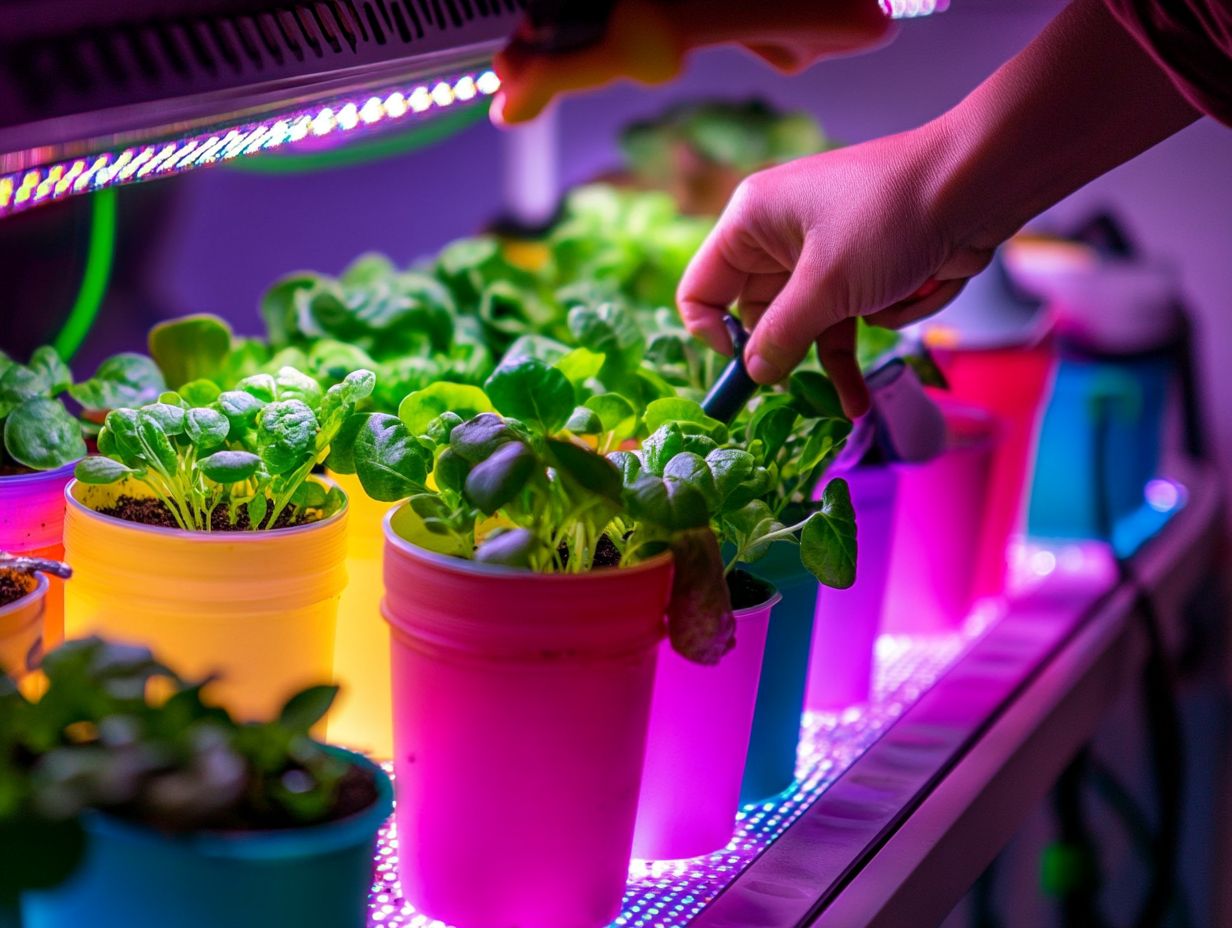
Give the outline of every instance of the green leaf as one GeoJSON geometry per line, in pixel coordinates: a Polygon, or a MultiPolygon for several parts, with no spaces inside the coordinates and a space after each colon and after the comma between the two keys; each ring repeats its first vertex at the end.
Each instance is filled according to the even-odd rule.
{"type": "Polygon", "coordinates": [[[354,259],[342,272],[339,279],[346,286],[369,286],[378,282],[388,280],[397,274],[397,269],[387,256],[376,252],[367,252],[354,259]]]}
{"type": "Polygon", "coordinates": [[[260,471],[262,464],[261,458],[250,452],[234,450],[226,450],[216,452],[198,461],[198,467],[205,476],[216,483],[228,485],[248,480],[260,471]]]}
{"type": "Polygon", "coordinates": [[[18,463],[35,470],[51,470],[65,465],[85,455],[87,450],[81,431],[81,425],[64,407],[61,401],[35,396],[18,405],[4,421],[3,438],[5,453],[18,463]]]}
{"type": "Polygon", "coordinates": [[[261,412],[258,423],[257,448],[269,472],[274,475],[286,473],[306,463],[315,454],[315,442],[319,427],[315,414],[306,404],[299,400],[292,399],[267,404],[261,412]]]}
{"type": "Polygon", "coordinates": [[[327,504],[328,493],[326,487],[314,480],[307,480],[295,488],[290,501],[299,508],[321,509],[327,504]]]}
{"type": "Polygon", "coordinates": [[[626,502],[629,512],[637,519],[642,520],[672,532],[707,526],[709,522],[709,515],[705,499],[696,488],[677,482],[669,482],[652,474],[641,473],[626,490],[626,502]]]}
{"type": "Polygon", "coordinates": [[[763,442],[765,462],[774,461],[791,434],[798,417],[796,410],[789,405],[775,404],[768,401],[762,404],[753,415],[748,428],[749,439],[763,442]]]}
{"type": "Polygon", "coordinates": [[[176,389],[193,380],[215,378],[232,348],[232,330],[224,320],[212,314],[195,314],[159,323],[152,327],[148,336],[148,349],[170,386],[176,389]]]}
{"type": "Polygon", "coordinates": [[[607,457],[617,468],[621,474],[623,486],[629,487],[634,483],[641,472],[642,466],[640,458],[635,453],[624,451],[609,452],[607,457]]]}
{"type": "Polygon", "coordinates": [[[237,383],[237,390],[250,394],[264,404],[274,402],[277,398],[277,383],[273,375],[266,373],[258,373],[245,378],[237,383]]]}
{"type": "Polygon", "coordinates": [[[828,483],[822,495],[821,506],[807,521],[801,534],[801,559],[804,565],[822,584],[838,589],[848,589],[855,583],[857,556],[856,521],[847,483],[841,479],[834,479],[828,483]]]}
{"type": "Polygon", "coordinates": [[[617,502],[621,501],[622,489],[621,471],[611,461],[589,449],[565,440],[548,439],[547,446],[550,462],[562,476],[574,482],[590,493],[617,502]]]}
{"type": "Polygon", "coordinates": [[[338,695],[339,687],[335,685],[316,685],[303,690],[292,696],[284,705],[279,716],[279,722],[284,728],[299,734],[307,735],[312,727],[324,718],[338,695]]]}
{"type": "Polygon", "coordinates": [[[684,484],[694,489],[701,494],[710,510],[718,509],[719,495],[714,478],[705,459],[693,452],[684,451],[674,456],[664,468],[662,477],[670,484],[677,483],[684,484]]]}
{"type": "Polygon", "coordinates": [[[706,462],[713,476],[719,500],[724,501],[753,474],[755,463],[753,456],[746,451],[732,448],[721,448],[711,451],[706,457],[706,462]]]}
{"type": "Polygon", "coordinates": [[[275,380],[277,398],[281,401],[298,400],[314,411],[319,407],[323,398],[323,390],[319,383],[313,378],[290,366],[283,366],[278,370],[275,380]]]}
{"type": "Polygon", "coordinates": [[[603,430],[602,421],[596,412],[585,406],[580,406],[575,408],[565,425],[565,429],[577,435],[599,435],[603,430]]]}
{"type": "Polygon", "coordinates": [[[433,476],[437,487],[442,491],[454,492],[459,494],[463,493],[466,478],[469,473],[471,466],[463,457],[446,446],[437,457],[433,471],[433,476]]]}
{"type": "Polygon", "coordinates": [[[169,438],[185,433],[186,411],[182,406],[164,402],[158,402],[144,406],[137,411],[139,421],[146,420],[156,423],[160,431],[169,438]]]}
{"type": "Polygon", "coordinates": [[[354,454],[354,446],[359,434],[365,426],[369,413],[353,413],[343,420],[330,445],[329,454],[325,462],[325,467],[337,474],[354,474],[356,470],[354,454]]]}
{"type": "Polygon", "coordinates": [[[260,492],[245,504],[245,509],[248,516],[250,526],[259,528],[263,526],[269,510],[269,500],[264,492],[260,492]]]}
{"type": "MultiPolygon", "coordinates": [[[[163,427],[164,417],[150,410],[154,407],[145,407],[137,412],[137,434],[143,446],[146,457],[150,465],[168,475],[177,474],[179,462],[178,455],[163,427]]],[[[166,406],[167,409],[177,409],[182,418],[183,412],[175,407],[166,406]]]]}
{"type": "Polygon", "coordinates": [[[485,383],[485,391],[496,409],[503,414],[530,423],[536,423],[546,433],[555,432],[565,424],[575,405],[575,392],[573,386],[561,371],[535,359],[527,358],[506,366],[499,367],[485,383]]]}
{"type": "Polygon", "coordinates": [[[151,358],[136,353],[122,353],[113,356],[102,362],[91,379],[70,387],[68,392],[84,408],[90,410],[108,410],[122,408],[136,408],[152,402],[165,390],[167,385],[159,368],[151,358]]]}
{"type": "Polygon", "coordinates": [[[260,312],[265,324],[270,343],[277,349],[284,347],[301,335],[296,318],[296,305],[299,294],[319,286],[324,278],[315,272],[296,272],[277,280],[263,295],[260,302],[260,312]]]}
{"type": "Polygon", "coordinates": [[[238,391],[225,391],[220,394],[217,401],[220,410],[232,424],[233,428],[244,429],[252,426],[265,403],[248,392],[238,391]]]}
{"type": "Polygon", "coordinates": [[[430,516],[428,522],[412,505],[421,499],[433,501],[428,506],[441,502],[435,494],[428,493],[421,496],[412,496],[408,504],[396,508],[390,522],[391,529],[400,537],[411,543],[430,551],[457,557],[472,557],[473,545],[468,536],[454,532],[449,527],[430,516]]]}
{"type": "Polygon", "coordinates": [[[638,415],[632,404],[628,400],[616,393],[603,393],[587,399],[584,405],[598,414],[601,422],[603,432],[609,433],[615,442],[622,442],[632,438],[636,433],[638,425],[638,415]]]}
{"type": "Polygon", "coordinates": [[[438,382],[407,395],[399,405],[398,416],[414,435],[425,434],[430,423],[445,412],[453,412],[464,420],[472,419],[481,413],[493,413],[495,409],[488,397],[480,387],[444,382],[438,382]]]}
{"type": "Polygon", "coordinates": [[[533,533],[523,527],[492,532],[475,550],[474,559],[479,562],[522,568],[530,567],[533,554],[543,546],[533,533]]]}
{"type": "Polygon", "coordinates": [[[388,414],[376,413],[368,416],[354,443],[354,459],[358,476],[365,492],[375,500],[391,502],[425,491],[425,482],[431,462],[431,454],[397,417],[388,414]]]}
{"type": "Polygon", "coordinates": [[[223,444],[229,435],[230,421],[219,411],[210,407],[196,407],[188,410],[185,416],[184,423],[185,432],[191,442],[201,451],[210,451],[223,444]]]}
{"type": "Polygon", "coordinates": [[[648,430],[652,433],[668,423],[691,424],[697,428],[689,429],[682,427],[682,431],[699,431],[718,440],[726,440],[727,430],[723,423],[706,415],[701,406],[695,401],[678,397],[668,397],[655,400],[648,405],[643,415],[643,420],[648,430]]]}
{"type": "Polygon", "coordinates": [[[54,347],[48,346],[40,346],[33,351],[28,366],[33,370],[42,374],[48,383],[48,393],[53,397],[61,393],[69,387],[72,382],[72,374],[69,368],[60,357],[54,347]]]}
{"type": "Polygon", "coordinates": [[[592,351],[584,347],[580,347],[573,350],[556,361],[554,366],[564,374],[571,383],[576,387],[597,376],[604,365],[605,359],[604,355],[592,351]]]}
{"type": "Polygon", "coordinates": [[[217,384],[210,380],[200,379],[186,383],[177,390],[181,397],[190,405],[199,407],[208,405],[214,402],[219,398],[221,391],[217,384]]]}
{"type": "Polygon", "coordinates": [[[477,463],[491,456],[499,446],[516,438],[514,433],[500,416],[492,413],[482,413],[472,419],[454,427],[450,435],[450,448],[461,457],[472,464],[477,463]]]}
{"type": "Polygon", "coordinates": [[[83,458],[77,465],[74,472],[76,479],[85,484],[100,485],[108,485],[116,482],[135,472],[123,464],[110,458],[98,455],[83,458]]]}
{"type": "Polygon", "coordinates": [[[520,441],[511,441],[501,445],[490,457],[474,466],[466,477],[464,488],[465,497],[484,514],[491,515],[514,498],[526,485],[535,472],[538,462],[530,448],[520,441]]]}
{"type": "Polygon", "coordinates": [[[788,383],[789,391],[801,413],[810,418],[846,418],[836,390],[829,378],[817,371],[799,370],[792,374],[788,383]]]}
{"type": "Polygon", "coordinates": [[[678,424],[673,422],[658,428],[642,444],[642,455],[645,466],[650,473],[661,476],[668,462],[677,454],[684,450],[684,439],[678,424]]]}

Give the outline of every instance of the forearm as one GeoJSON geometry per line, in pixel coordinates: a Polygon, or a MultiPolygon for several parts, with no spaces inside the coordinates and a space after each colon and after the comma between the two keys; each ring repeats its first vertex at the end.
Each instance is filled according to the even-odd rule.
{"type": "Polygon", "coordinates": [[[1009,61],[952,110],[922,130],[934,139],[928,188],[942,227],[954,235],[957,249],[991,249],[1006,239],[1026,222],[1083,185],[1195,121],[1200,115],[1182,96],[1159,67],[1109,13],[1101,0],[1075,0],[1021,53],[1009,61]]]}

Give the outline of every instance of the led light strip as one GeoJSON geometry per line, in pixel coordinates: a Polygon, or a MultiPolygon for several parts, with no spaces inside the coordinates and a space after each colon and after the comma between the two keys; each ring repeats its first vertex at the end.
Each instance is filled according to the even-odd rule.
{"type": "Polygon", "coordinates": [[[337,137],[383,123],[416,117],[493,95],[500,88],[499,78],[490,70],[449,80],[394,89],[383,95],[335,101],[332,105],[189,137],[178,141],[133,148],[0,176],[0,218],[72,195],[174,174],[234,159],[268,152],[309,139],[337,137]]]}
{"type": "Polygon", "coordinates": [[[927,16],[947,10],[949,6],[949,0],[879,0],[882,10],[892,18],[897,19],[917,18],[927,16]]]}

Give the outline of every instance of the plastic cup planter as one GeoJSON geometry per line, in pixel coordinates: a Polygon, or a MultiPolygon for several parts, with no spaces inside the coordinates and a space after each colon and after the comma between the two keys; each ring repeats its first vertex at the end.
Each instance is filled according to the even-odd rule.
{"type": "Polygon", "coordinates": [[[129,928],[158,925],[162,928],[260,928],[283,925],[307,928],[363,928],[367,921],[366,899],[370,887],[377,832],[392,809],[393,792],[388,776],[360,755],[338,752],[376,775],[379,796],[372,806],[344,819],[310,827],[247,833],[199,833],[171,836],[97,812],[86,815],[87,855],[76,873],[54,891],[30,893],[23,899],[23,928],[129,928]]]}
{"type": "Polygon", "coordinates": [[[875,647],[881,625],[891,565],[900,472],[892,466],[855,467],[839,475],[847,480],[856,517],[860,550],[859,566],[854,585],[845,591],[821,587],[817,597],[805,705],[810,711],[834,711],[869,701],[872,693],[875,647]]]}
{"type": "MultiPolygon", "coordinates": [[[[1002,436],[1001,422],[979,409],[946,403],[942,406],[947,428],[947,449],[935,459],[918,463],[899,463],[892,465],[900,474],[883,626],[887,631],[920,634],[950,633],[961,628],[979,594],[980,568],[990,509],[995,507],[995,454],[1002,436]]],[[[1001,536],[998,553],[1005,558],[1006,538],[1001,536]]]]}
{"type": "Polygon", "coordinates": [[[667,640],[661,644],[647,742],[647,749],[633,845],[633,857],[657,860],[691,858],[718,851],[727,846],[735,827],[771,611],[781,598],[773,589],[769,598],[757,606],[736,610],[736,645],[716,666],[703,666],[689,661],[672,650],[667,640]]]}
{"type": "MultiPolygon", "coordinates": [[[[65,507],[64,488],[72,478],[76,461],[55,470],[0,477],[0,552],[64,561],[63,528],[65,507]]],[[[47,648],[55,646],[63,639],[63,609],[64,583],[58,578],[50,578],[45,602],[43,636],[47,648]]]]}
{"type": "Polygon", "coordinates": [[[346,533],[346,562],[347,584],[339,602],[333,676],[341,686],[337,704],[327,718],[327,729],[330,740],[362,751],[378,758],[392,758],[392,705],[390,675],[390,637],[388,627],[381,617],[383,520],[393,504],[375,501],[366,495],[356,475],[328,474],[347,495],[349,502],[346,533]]]}
{"type": "Polygon", "coordinates": [[[400,855],[402,894],[427,916],[468,928],[502,928],[523,924],[537,928],[600,928],[618,916],[627,876],[655,670],[673,569],[668,554],[630,568],[602,569],[582,574],[536,574],[430,553],[401,539],[395,529],[401,506],[385,518],[385,617],[391,626],[395,762],[398,785],[397,825],[400,845],[415,852],[400,855]]]}
{"type": "Polygon", "coordinates": [[[47,598],[50,586],[49,578],[41,573],[31,580],[32,589],[23,596],[5,605],[0,605],[0,671],[18,680],[39,667],[44,649],[44,627],[47,598]]]}
{"type": "Polygon", "coordinates": [[[210,684],[212,696],[239,718],[273,717],[290,694],[321,679],[332,679],[334,638],[338,599],[345,585],[346,507],[319,522],[284,529],[235,532],[193,532],[137,524],[97,513],[122,495],[145,496],[150,492],[134,481],[95,487],[74,481],[66,489],[65,551],[75,575],[67,587],[65,625],[71,638],[97,634],[110,639],[144,644],[189,677],[218,673],[222,678],[210,684]]]}
{"type": "Polygon", "coordinates": [[[1050,333],[1029,345],[982,349],[933,347],[933,355],[949,383],[949,394],[954,400],[982,407],[1003,421],[1001,439],[994,453],[988,504],[981,529],[975,592],[976,597],[994,597],[1004,594],[1008,568],[1007,548],[1015,536],[1024,534],[1028,493],[1031,486],[1041,422],[1057,368],[1057,347],[1050,333]]]}

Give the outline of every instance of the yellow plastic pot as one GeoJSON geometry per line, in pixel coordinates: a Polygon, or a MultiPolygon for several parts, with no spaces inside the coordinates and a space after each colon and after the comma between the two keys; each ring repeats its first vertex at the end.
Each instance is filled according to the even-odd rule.
{"type": "Polygon", "coordinates": [[[348,581],[339,603],[334,673],[342,688],[338,700],[327,721],[329,740],[382,759],[392,758],[392,708],[390,674],[390,633],[380,611],[383,588],[382,570],[383,522],[385,515],[395,504],[374,501],[365,494],[356,475],[329,474],[343,490],[351,503],[347,524],[346,566],[348,581]]]}
{"type": "Polygon", "coordinates": [[[285,529],[247,532],[195,532],[146,526],[98,514],[96,509],[108,506],[121,496],[148,496],[150,492],[137,482],[94,487],[74,481],[66,489],[65,548],[75,576],[66,586],[65,625],[67,638],[93,634],[149,646],[157,657],[190,678],[218,673],[209,693],[240,719],[271,717],[294,690],[333,679],[333,654],[338,601],[346,582],[345,556],[347,507],[319,522],[285,529]]]}
{"type": "Polygon", "coordinates": [[[0,607],[0,671],[17,681],[36,670],[41,662],[43,651],[44,616],[49,585],[48,577],[40,574],[29,580],[28,592],[20,598],[0,607]]]}

